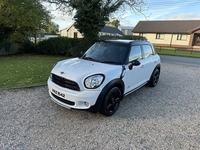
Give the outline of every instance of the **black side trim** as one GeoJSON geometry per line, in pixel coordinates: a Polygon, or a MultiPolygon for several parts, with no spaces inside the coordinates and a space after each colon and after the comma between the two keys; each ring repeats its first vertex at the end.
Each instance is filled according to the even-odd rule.
{"type": "Polygon", "coordinates": [[[124,65],[122,67],[122,71],[120,77],[121,80],[124,76],[123,75],[123,74],[126,69],[124,65]]]}
{"type": "Polygon", "coordinates": [[[137,90],[145,85],[147,82],[144,83],[136,88],[124,94],[124,96],[126,96],[137,90]]]}
{"type": "Polygon", "coordinates": [[[90,112],[97,113],[101,107],[101,105],[105,97],[105,96],[111,88],[115,86],[119,87],[119,88],[121,91],[123,95],[124,91],[124,84],[123,80],[119,79],[115,79],[111,81],[110,81],[103,89],[98,97],[96,102],[95,105],[94,105],[91,107],[89,109],[90,112]]]}

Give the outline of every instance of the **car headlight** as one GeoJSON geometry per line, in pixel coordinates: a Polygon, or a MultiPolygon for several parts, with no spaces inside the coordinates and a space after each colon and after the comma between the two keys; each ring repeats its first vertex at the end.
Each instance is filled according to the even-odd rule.
{"type": "Polygon", "coordinates": [[[93,89],[98,88],[102,83],[104,79],[104,75],[97,74],[99,75],[93,75],[86,78],[84,82],[86,88],[93,89]]]}

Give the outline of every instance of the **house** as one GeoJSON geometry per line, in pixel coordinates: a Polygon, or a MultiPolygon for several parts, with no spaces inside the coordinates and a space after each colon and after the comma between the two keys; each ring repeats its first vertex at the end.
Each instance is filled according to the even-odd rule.
{"type": "Polygon", "coordinates": [[[122,32],[117,28],[109,26],[104,26],[99,33],[99,35],[106,35],[117,36],[121,36],[125,34],[122,32]]]}
{"type": "Polygon", "coordinates": [[[75,28],[74,23],[73,23],[67,28],[63,28],[65,29],[60,30],[60,36],[63,36],[73,38],[83,38],[82,34],[75,28]]]}
{"type": "MultiPolygon", "coordinates": [[[[63,36],[69,37],[72,38],[83,38],[83,35],[75,28],[74,23],[72,24],[67,28],[60,30],[60,35],[63,36]]],[[[107,35],[120,36],[124,35],[120,30],[114,27],[106,26],[104,26],[99,33],[99,35],[107,35]]]]}
{"type": "Polygon", "coordinates": [[[126,35],[133,35],[132,31],[133,29],[133,27],[127,26],[119,26],[119,28],[118,26],[119,30],[123,32],[125,36],[126,35]]]}
{"type": "Polygon", "coordinates": [[[199,48],[200,50],[200,20],[166,20],[164,21],[139,21],[138,23],[132,31],[133,35],[137,35],[146,37],[148,41],[152,42],[155,46],[162,46],[182,48],[199,48]]]}

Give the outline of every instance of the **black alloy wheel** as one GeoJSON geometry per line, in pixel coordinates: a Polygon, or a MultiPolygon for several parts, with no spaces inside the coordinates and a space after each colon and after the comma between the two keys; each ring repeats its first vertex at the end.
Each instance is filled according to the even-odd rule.
{"type": "Polygon", "coordinates": [[[105,115],[108,116],[110,116],[114,114],[118,108],[121,100],[122,99],[122,95],[121,91],[118,87],[114,87],[112,88],[111,88],[105,97],[105,98],[103,102],[102,107],[100,112],[105,115]]]}
{"type": "Polygon", "coordinates": [[[154,87],[156,86],[159,80],[160,72],[158,68],[155,70],[154,71],[149,82],[148,83],[149,86],[154,87]]]}

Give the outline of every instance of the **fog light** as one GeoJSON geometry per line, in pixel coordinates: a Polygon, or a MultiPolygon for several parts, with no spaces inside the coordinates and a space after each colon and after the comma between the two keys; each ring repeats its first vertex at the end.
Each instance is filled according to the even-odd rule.
{"type": "Polygon", "coordinates": [[[88,107],[90,106],[88,102],[85,102],[85,106],[88,107]]]}

